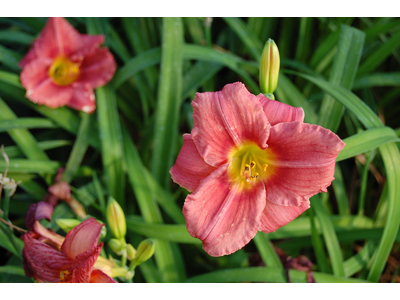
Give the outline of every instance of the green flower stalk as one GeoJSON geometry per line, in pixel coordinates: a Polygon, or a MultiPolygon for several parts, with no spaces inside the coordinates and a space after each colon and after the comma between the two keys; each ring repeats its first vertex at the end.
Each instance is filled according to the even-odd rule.
{"type": "Polygon", "coordinates": [[[261,56],[260,65],[260,74],[259,78],[261,91],[267,98],[275,100],[273,93],[276,89],[278,82],[279,73],[280,65],[280,57],[278,48],[275,43],[272,39],[268,39],[265,45],[261,56]]]}
{"type": "Polygon", "coordinates": [[[107,222],[111,231],[111,232],[115,238],[120,239],[124,239],[124,238],[126,234],[126,225],[125,216],[123,211],[121,207],[116,200],[111,197],[110,196],[106,210],[106,216],[107,222]]]}

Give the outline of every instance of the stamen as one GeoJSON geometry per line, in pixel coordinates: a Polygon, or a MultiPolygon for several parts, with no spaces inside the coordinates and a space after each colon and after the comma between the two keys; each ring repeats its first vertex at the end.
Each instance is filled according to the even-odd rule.
{"type": "Polygon", "coordinates": [[[252,170],[256,165],[257,164],[253,161],[251,161],[250,166],[252,170]]]}
{"type": "Polygon", "coordinates": [[[264,172],[266,172],[266,170],[268,166],[269,165],[265,164],[262,166],[264,172]]]}
{"type": "Polygon", "coordinates": [[[257,179],[259,176],[260,175],[256,172],[253,177],[255,178],[253,179],[257,179]]]}
{"type": "Polygon", "coordinates": [[[250,169],[250,165],[249,164],[245,164],[245,171],[249,171],[250,169]]]}

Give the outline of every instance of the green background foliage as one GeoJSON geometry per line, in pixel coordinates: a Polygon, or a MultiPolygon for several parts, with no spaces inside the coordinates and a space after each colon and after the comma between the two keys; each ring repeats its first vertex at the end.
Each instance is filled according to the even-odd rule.
{"type": "MultiPolygon", "coordinates": [[[[25,89],[20,85],[18,63],[46,23],[46,18],[0,18],[0,141],[10,159],[9,177],[22,181],[15,195],[8,199],[3,193],[1,201],[2,218],[24,229],[24,217],[29,205],[40,201],[53,181],[59,167],[65,167],[63,179],[71,184],[73,195],[92,216],[105,220],[105,199],[112,195],[125,210],[128,232],[127,239],[135,248],[143,238],[155,239],[156,249],[154,257],[136,269],[135,282],[287,282],[285,257],[304,255],[312,261],[315,282],[389,282],[398,280],[400,253],[400,158],[398,145],[400,132],[400,66],[400,20],[396,18],[347,18],[66,18],[80,33],[105,34],[106,43],[119,65],[114,77],[106,86],[96,89],[97,110],[91,116],[65,107],[52,109],[32,103],[25,96],[25,89]],[[169,173],[183,143],[182,134],[190,132],[193,125],[191,102],[196,92],[221,90],[225,84],[242,81],[253,94],[260,93],[258,81],[259,61],[263,46],[269,37],[280,47],[281,71],[275,97],[279,101],[305,109],[305,122],[321,125],[337,133],[347,144],[337,158],[335,178],[328,192],[311,197],[311,208],[289,224],[270,234],[259,232],[247,246],[231,255],[217,258],[211,257],[202,250],[201,242],[188,234],[181,210],[187,191],[172,183],[169,173]]],[[[23,275],[20,233],[0,222],[0,282],[32,282],[23,275]]],[[[54,219],[74,217],[72,211],[63,203],[56,207],[49,229],[59,231],[54,219]]],[[[291,282],[306,282],[306,273],[298,270],[289,270],[291,282]]],[[[0,172],[5,171],[6,163],[0,158],[0,172]]],[[[105,246],[107,254],[113,253],[105,246]]]]}

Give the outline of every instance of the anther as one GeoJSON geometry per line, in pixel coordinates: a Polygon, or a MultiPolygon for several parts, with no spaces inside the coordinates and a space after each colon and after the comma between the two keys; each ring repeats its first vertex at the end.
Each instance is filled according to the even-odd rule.
{"type": "Polygon", "coordinates": [[[250,166],[252,170],[255,166],[257,164],[253,161],[251,161],[250,166]]]}
{"type": "Polygon", "coordinates": [[[268,166],[269,165],[265,164],[262,166],[264,172],[265,172],[268,166]]]}
{"type": "Polygon", "coordinates": [[[249,164],[245,164],[245,171],[249,171],[250,169],[250,165],[249,164]]]}
{"type": "Polygon", "coordinates": [[[259,176],[259,174],[257,173],[254,174],[254,179],[257,179],[259,176]]]}

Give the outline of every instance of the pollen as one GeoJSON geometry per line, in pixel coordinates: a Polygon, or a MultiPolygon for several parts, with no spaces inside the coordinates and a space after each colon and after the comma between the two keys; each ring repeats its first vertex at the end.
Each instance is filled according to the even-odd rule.
{"type": "Polygon", "coordinates": [[[60,279],[59,283],[70,283],[72,279],[72,274],[67,270],[65,270],[60,272],[60,279]]]}
{"type": "Polygon", "coordinates": [[[48,72],[49,77],[53,80],[54,83],[60,86],[66,86],[71,84],[78,79],[80,71],[79,67],[81,63],[76,63],[72,61],[65,57],[59,57],[55,59],[48,72]]]}

